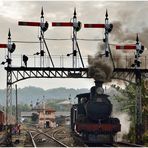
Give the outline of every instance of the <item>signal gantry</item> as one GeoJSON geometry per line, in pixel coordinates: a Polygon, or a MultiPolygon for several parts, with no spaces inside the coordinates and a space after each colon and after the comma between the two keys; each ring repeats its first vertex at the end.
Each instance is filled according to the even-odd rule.
{"type": "MultiPolygon", "coordinates": [[[[42,7],[41,12],[40,22],[30,22],[18,21],[18,25],[22,26],[26,26],[39,27],[40,29],[39,41],[40,45],[40,50],[33,55],[40,55],[40,67],[31,67],[27,64],[28,58],[25,54],[22,58],[25,66],[17,67],[12,66],[12,54],[15,50],[16,46],[11,40],[11,34],[9,29],[8,36],[8,44],[0,44],[0,48],[7,48],[7,52],[6,61],[1,62],[3,65],[7,63],[5,69],[7,72],[7,82],[6,111],[6,123],[12,122],[8,118],[8,107],[12,108],[12,85],[17,82],[23,80],[30,78],[91,78],[88,73],[88,68],[85,67],[83,60],[78,43],[77,35],[78,31],[80,31],[82,24],[81,22],[77,20],[77,13],[75,8],[73,13],[73,17],[70,22],[52,22],[52,27],[72,27],[72,53],[68,53],[67,56],[72,56],[72,67],[56,67],[54,63],[51,55],[48,48],[44,35],[47,30],[49,26],[48,22],[44,20],[44,12],[42,7]],[[45,51],[45,47],[48,54],[48,57],[53,65],[45,67],[44,63],[45,51]],[[82,67],[78,67],[77,61],[78,55],[80,58],[82,67]]],[[[122,68],[118,67],[115,67],[114,60],[113,60],[109,42],[109,35],[113,28],[113,24],[109,23],[108,12],[106,9],[105,20],[105,24],[84,24],[84,28],[104,28],[104,37],[102,40],[105,46],[103,55],[108,59],[109,56],[112,61],[114,69],[113,74],[113,78],[125,80],[131,82],[131,81],[135,75],[135,81],[137,89],[137,105],[136,103],[137,111],[137,117],[136,115],[138,129],[136,132],[138,136],[136,140],[141,139],[140,126],[142,122],[141,117],[141,80],[142,74],[148,74],[148,68],[142,69],[140,66],[141,62],[140,60],[140,56],[144,50],[144,47],[139,41],[138,35],[136,40],[136,44],[124,45],[116,45],[116,49],[128,49],[135,50],[135,58],[134,62],[131,67],[122,68]]]]}

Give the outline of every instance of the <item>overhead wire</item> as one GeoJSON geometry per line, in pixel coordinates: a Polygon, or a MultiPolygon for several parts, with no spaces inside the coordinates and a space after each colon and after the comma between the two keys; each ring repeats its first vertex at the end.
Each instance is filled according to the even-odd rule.
{"type": "Polygon", "coordinates": [[[13,41],[11,42],[18,43],[41,43],[38,41],[13,41]]]}
{"type": "MultiPolygon", "coordinates": [[[[18,43],[41,43],[38,41],[23,41],[15,40],[11,42],[18,43]]],[[[87,39],[79,38],[76,40],[87,41],[101,41],[104,39],[87,39]]],[[[70,39],[65,39],[67,38],[63,39],[49,38],[45,38],[45,40],[53,40],[58,41],[69,40],[73,40],[69,38],[70,39]]]]}

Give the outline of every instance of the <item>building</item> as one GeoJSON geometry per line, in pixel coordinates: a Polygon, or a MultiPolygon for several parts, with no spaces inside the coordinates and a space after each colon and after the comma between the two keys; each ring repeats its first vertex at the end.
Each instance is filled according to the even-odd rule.
{"type": "Polygon", "coordinates": [[[4,108],[0,103],[0,123],[5,124],[5,117],[4,108]]]}
{"type": "Polygon", "coordinates": [[[5,116],[4,111],[0,110],[0,124],[5,124],[5,116]]]}
{"type": "Polygon", "coordinates": [[[27,111],[29,112],[25,111],[23,112],[21,112],[21,122],[32,122],[32,118],[33,114],[39,114],[37,112],[33,111],[27,111]]]}
{"type": "Polygon", "coordinates": [[[55,117],[55,113],[56,111],[52,109],[46,108],[47,109],[42,109],[38,110],[39,116],[39,122],[38,123],[39,127],[44,127],[48,128],[52,127],[56,127],[55,117]]]}
{"type": "Polygon", "coordinates": [[[59,125],[64,125],[62,124],[66,125],[70,125],[70,112],[68,111],[60,111],[56,112],[56,124],[59,125]]]}

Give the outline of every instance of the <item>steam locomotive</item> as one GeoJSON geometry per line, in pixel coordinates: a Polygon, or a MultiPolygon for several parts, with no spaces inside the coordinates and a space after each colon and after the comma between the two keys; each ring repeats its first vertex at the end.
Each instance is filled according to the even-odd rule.
{"type": "Polygon", "coordinates": [[[109,99],[108,100],[109,95],[105,94],[104,95],[104,90],[102,87],[103,82],[97,81],[95,81],[95,86],[91,87],[90,93],[86,93],[77,95],[76,98],[78,99],[78,103],[73,105],[71,109],[71,130],[82,138],[85,143],[98,143],[109,144],[113,143],[114,139],[115,136],[117,132],[121,131],[121,126],[120,122],[118,118],[113,118],[111,117],[112,109],[112,105],[109,99]]]}

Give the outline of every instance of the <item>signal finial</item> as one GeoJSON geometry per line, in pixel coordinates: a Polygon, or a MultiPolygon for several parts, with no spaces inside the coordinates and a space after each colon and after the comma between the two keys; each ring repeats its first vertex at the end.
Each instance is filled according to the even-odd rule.
{"type": "Polygon", "coordinates": [[[11,39],[11,34],[10,29],[9,27],[8,35],[8,39],[11,39]]]}
{"type": "Polygon", "coordinates": [[[74,8],[74,18],[76,18],[76,8],[74,8]]]}
{"type": "Polygon", "coordinates": [[[108,12],[106,8],[106,13],[105,16],[107,20],[108,18],[108,12]]]}
{"type": "Polygon", "coordinates": [[[44,13],[43,8],[42,6],[41,14],[41,18],[45,17],[44,16],[44,13]]]}
{"type": "Polygon", "coordinates": [[[137,35],[136,40],[138,44],[139,42],[138,32],[137,35]]]}

